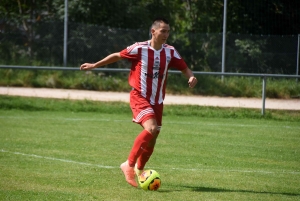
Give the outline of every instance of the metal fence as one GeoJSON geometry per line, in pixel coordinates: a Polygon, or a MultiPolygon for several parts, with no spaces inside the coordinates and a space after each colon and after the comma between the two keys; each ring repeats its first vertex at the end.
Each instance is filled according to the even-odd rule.
{"type": "MultiPolygon", "coordinates": [[[[123,29],[74,23],[69,23],[68,28],[68,37],[64,39],[64,23],[60,21],[56,22],[40,22],[32,23],[30,29],[25,31],[21,27],[18,29],[8,26],[2,28],[0,34],[0,64],[7,65],[25,65],[48,66],[64,66],[64,42],[67,42],[66,50],[67,52],[67,66],[78,66],[82,63],[87,62],[95,62],[107,55],[113,52],[117,52],[138,41],[144,41],[148,39],[149,35],[148,30],[137,30],[123,29]]],[[[299,41],[300,35],[283,36],[257,35],[248,35],[232,34],[228,33],[226,39],[226,49],[225,72],[284,74],[298,74],[299,62],[299,41]]],[[[181,55],[186,61],[189,67],[195,71],[222,72],[222,33],[213,34],[199,33],[175,33],[170,34],[168,44],[175,46],[181,55]]],[[[122,68],[121,64],[115,64],[111,67],[118,68],[122,68]]]]}

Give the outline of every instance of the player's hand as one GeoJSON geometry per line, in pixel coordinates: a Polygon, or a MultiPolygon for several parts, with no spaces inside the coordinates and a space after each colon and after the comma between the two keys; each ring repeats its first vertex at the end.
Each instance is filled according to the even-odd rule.
{"type": "Polygon", "coordinates": [[[95,66],[95,65],[91,63],[85,63],[80,66],[80,70],[90,70],[96,67],[95,66]]]}
{"type": "Polygon", "coordinates": [[[193,88],[197,83],[198,82],[196,77],[192,76],[191,78],[190,76],[188,83],[190,88],[193,88]]]}

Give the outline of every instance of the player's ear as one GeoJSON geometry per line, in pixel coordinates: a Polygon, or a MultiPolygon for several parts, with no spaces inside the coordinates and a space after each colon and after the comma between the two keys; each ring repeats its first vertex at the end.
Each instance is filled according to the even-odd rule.
{"type": "Polygon", "coordinates": [[[152,27],[150,27],[149,30],[149,39],[153,38],[152,37],[152,27]]]}
{"type": "Polygon", "coordinates": [[[155,29],[153,28],[151,28],[150,32],[151,36],[155,33],[155,29]]]}

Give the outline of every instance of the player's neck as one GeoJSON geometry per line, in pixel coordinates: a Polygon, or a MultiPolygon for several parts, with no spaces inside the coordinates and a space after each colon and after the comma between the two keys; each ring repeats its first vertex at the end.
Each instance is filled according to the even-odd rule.
{"type": "Polygon", "coordinates": [[[156,50],[160,50],[161,49],[163,44],[159,43],[154,41],[154,39],[151,39],[150,44],[151,47],[156,50]]]}

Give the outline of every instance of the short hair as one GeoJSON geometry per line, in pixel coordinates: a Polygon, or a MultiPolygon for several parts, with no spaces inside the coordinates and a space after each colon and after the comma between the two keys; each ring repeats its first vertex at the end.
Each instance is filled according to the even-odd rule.
{"type": "Polygon", "coordinates": [[[152,38],[151,29],[154,27],[158,27],[161,22],[162,24],[162,22],[169,25],[169,21],[166,19],[162,17],[158,17],[154,19],[152,24],[149,30],[149,38],[151,39],[152,38]]]}
{"type": "Polygon", "coordinates": [[[162,17],[158,17],[154,19],[151,27],[155,27],[159,25],[159,24],[163,22],[163,23],[168,24],[169,24],[169,21],[166,19],[162,17]]]}

